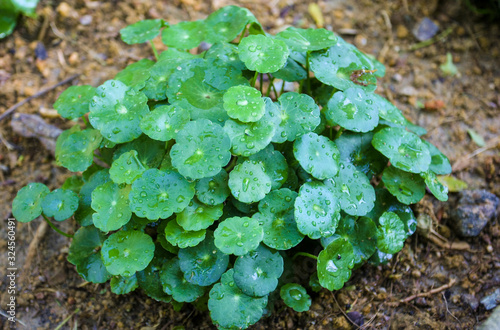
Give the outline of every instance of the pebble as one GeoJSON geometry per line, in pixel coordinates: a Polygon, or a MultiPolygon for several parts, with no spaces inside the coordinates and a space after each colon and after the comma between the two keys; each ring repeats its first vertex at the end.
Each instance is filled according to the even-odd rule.
{"type": "Polygon", "coordinates": [[[413,31],[414,36],[420,41],[424,41],[429,39],[436,35],[437,31],[438,33],[439,28],[432,20],[427,17],[425,17],[416,25],[413,31]]]}
{"type": "Polygon", "coordinates": [[[75,17],[75,13],[73,9],[69,4],[65,2],[61,2],[56,9],[57,13],[62,17],[64,18],[75,17]]]}
{"type": "Polygon", "coordinates": [[[465,303],[472,308],[471,309],[475,311],[478,307],[479,306],[479,302],[477,298],[473,295],[469,294],[463,294],[461,297],[464,303],[465,303]]]}
{"type": "Polygon", "coordinates": [[[68,63],[72,66],[76,66],[80,63],[79,54],[76,52],[72,52],[74,53],[71,53],[68,59],[68,63]]]}
{"type": "Polygon", "coordinates": [[[46,49],[43,43],[42,42],[38,42],[36,46],[34,51],[35,53],[35,57],[40,60],[44,60],[48,57],[46,49]]]}
{"type": "Polygon", "coordinates": [[[485,310],[490,310],[496,307],[500,302],[500,289],[496,289],[492,294],[486,296],[480,301],[482,305],[487,309],[485,310]]]}
{"type": "Polygon", "coordinates": [[[400,24],[396,28],[396,33],[397,37],[401,39],[405,38],[409,35],[409,31],[408,30],[405,26],[400,24]]]}
{"type": "Polygon", "coordinates": [[[358,327],[362,327],[364,324],[364,317],[360,312],[356,311],[351,311],[353,312],[348,312],[347,315],[351,321],[352,320],[358,327]]]}
{"type": "Polygon", "coordinates": [[[497,329],[499,328],[500,320],[500,307],[497,307],[486,321],[478,327],[475,329],[480,330],[488,330],[497,329]]]}
{"type": "Polygon", "coordinates": [[[496,216],[496,209],[500,203],[500,199],[495,195],[485,190],[465,190],[460,193],[460,197],[456,206],[451,213],[451,224],[458,235],[465,237],[473,237],[477,236],[490,220],[496,216]]]}
{"type": "Polygon", "coordinates": [[[82,16],[79,20],[80,24],[86,26],[91,24],[93,20],[92,16],[90,15],[86,15],[82,16]]]}

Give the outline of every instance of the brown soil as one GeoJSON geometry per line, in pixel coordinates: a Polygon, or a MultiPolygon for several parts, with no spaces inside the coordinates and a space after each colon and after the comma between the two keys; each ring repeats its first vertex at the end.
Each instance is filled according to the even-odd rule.
{"type": "MultiPolygon", "coordinates": [[[[500,48],[499,27],[475,16],[458,1],[357,0],[353,1],[318,1],[327,28],[344,33],[343,37],[368,53],[373,54],[387,65],[387,75],[379,81],[378,91],[396,103],[406,116],[429,131],[426,137],[448,155],[454,167],[454,176],[468,183],[471,189],[484,188],[500,196],[500,156],[498,147],[500,132],[500,48]],[[440,32],[453,28],[449,36],[417,51],[409,49],[417,42],[410,31],[423,16],[431,17],[440,27],[440,32]],[[459,76],[445,77],[439,67],[445,61],[447,52],[452,53],[459,76]],[[476,154],[478,147],[467,134],[467,128],[477,131],[487,142],[486,150],[476,154]]],[[[500,228],[498,219],[489,223],[479,236],[464,240],[471,246],[462,252],[438,246],[421,235],[415,235],[407,241],[404,249],[389,264],[377,267],[366,265],[356,271],[344,289],[332,293],[325,290],[312,294],[313,302],[310,312],[296,313],[278,303],[270,317],[261,320],[254,328],[321,329],[349,329],[364,318],[364,328],[419,329],[472,329],[491,314],[481,305],[475,309],[472,305],[500,285],[500,228]],[[449,288],[434,294],[431,290],[450,283],[451,278],[457,281],[449,288]],[[415,294],[428,292],[428,296],[415,298],[405,303],[398,302],[415,294]]],[[[75,73],[82,75],[72,83],[98,85],[111,78],[128,64],[143,57],[153,57],[148,45],[128,46],[120,41],[119,29],[140,19],[161,17],[173,23],[183,20],[204,18],[210,12],[226,4],[236,4],[248,7],[271,33],[290,25],[309,28],[315,21],[308,13],[308,1],[286,0],[211,0],[177,0],[158,2],[153,6],[143,0],[106,1],[70,0],[66,2],[44,0],[38,5],[38,19],[23,19],[12,36],[0,41],[0,106],[4,109],[75,73]],[[36,59],[35,50],[38,40],[44,44],[48,57],[44,60],[36,59]],[[87,26],[80,22],[88,19],[93,18],[87,26]]],[[[17,266],[21,275],[27,274],[25,283],[19,284],[17,316],[28,328],[52,329],[67,320],[62,328],[101,329],[128,329],[213,328],[207,312],[197,311],[189,304],[176,313],[170,305],[157,302],[138,292],[123,296],[112,295],[108,284],[98,285],[84,282],[66,260],[69,240],[49,229],[38,246],[30,268],[23,268],[28,247],[40,222],[36,220],[27,224],[17,224],[17,266]]],[[[69,173],[55,165],[53,156],[37,139],[21,137],[13,132],[7,118],[0,123],[1,142],[0,147],[0,220],[10,217],[11,203],[17,191],[28,182],[36,181],[45,183],[52,189],[61,185],[69,173]]],[[[453,207],[456,195],[451,193],[449,202],[441,203],[428,196],[415,208],[416,212],[430,215],[438,232],[453,242],[464,242],[449,229],[449,210],[453,207]]],[[[70,127],[71,123],[50,115],[53,103],[66,86],[62,86],[18,109],[19,113],[42,114],[48,122],[62,129],[70,127]]],[[[0,263],[3,275],[7,258],[5,221],[0,221],[0,263]]],[[[7,300],[7,279],[1,276],[2,312],[7,300]]],[[[308,273],[315,265],[305,259],[298,267],[299,273],[308,273]]],[[[68,221],[57,225],[69,232],[77,230],[75,223],[68,221]]],[[[9,330],[12,324],[0,315],[0,325],[9,330]]]]}

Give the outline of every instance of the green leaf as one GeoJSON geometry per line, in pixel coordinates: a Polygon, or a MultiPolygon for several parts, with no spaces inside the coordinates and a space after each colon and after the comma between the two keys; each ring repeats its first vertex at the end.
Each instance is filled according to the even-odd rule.
{"type": "Polygon", "coordinates": [[[84,115],[89,112],[89,105],[91,101],[93,96],[95,95],[96,89],[89,85],[83,85],[81,86],[70,86],[62,93],[60,95],[54,104],[54,109],[64,118],[73,120],[78,118],[84,115]]]}
{"type": "Polygon", "coordinates": [[[251,251],[256,250],[263,238],[263,229],[255,219],[246,217],[232,217],[220,222],[214,233],[216,247],[223,252],[227,254],[234,254],[239,256],[244,255],[251,251]]]}
{"type": "Polygon", "coordinates": [[[158,35],[163,24],[163,20],[159,19],[149,19],[145,20],[139,21],[120,30],[121,39],[128,44],[134,44],[143,43],[153,39],[158,35]]]}
{"type": "Polygon", "coordinates": [[[113,80],[120,81],[127,86],[136,91],[140,90],[145,87],[146,82],[150,77],[150,69],[155,63],[154,61],[147,59],[142,59],[138,61],[129,65],[115,76],[113,80]]]}
{"type": "Polygon", "coordinates": [[[452,54],[448,52],[446,55],[447,57],[446,63],[439,66],[441,70],[445,76],[453,76],[458,74],[458,70],[456,66],[453,63],[453,59],[452,54]]]}
{"type": "Polygon", "coordinates": [[[373,96],[374,94],[365,92],[362,88],[356,87],[351,87],[343,91],[336,92],[328,102],[325,114],[328,124],[334,126],[337,124],[345,128],[345,129],[357,132],[368,132],[373,130],[378,125],[379,117],[379,113],[377,101],[373,96]]]}
{"type": "Polygon", "coordinates": [[[379,250],[385,253],[393,254],[399,252],[403,247],[406,239],[406,235],[403,222],[400,219],[396,213],[390,212],[386,212],[378,219],[379,227],[377,231],[377,246],[379,250]]]}
{"type": "Polygon", "coordinates": [[[190,115],[187,110],[174,106],[170,106],[161,106],[152,111],[144,116],[140,123],[140,127],[143,132],[151,138],[160,141],[168,141],[177,137],[177,133],[190,121],[190,115]]]}
{"type": "Polygon", "coordinates": [[[430,153],[431,158],[431,162],[428,169],[438,175],[446,175],[451,173],[452,169],[449,161],[447,157],[436,147],[430,143],[424,140],[421,141],[427,146],[430,153]]]}
{"type": "Polygon", "coordinates": [[[149,111],[147,104],[147,97],[141,92],[137,92],[131,89],[121,82],[116,80],[109,80],[97,88],[96,94],[93,98],[90,104],[90,109],[89,120],[93,127],[99,129],[102,135],[109,140],[116,143],[122,143],[131,141],[140,136],[142,132],[139,126],[141,120],[149,111]]]}
{"type": "Polygon", "coordinates": [[[172,159],[172,164],[183,176],[195,179],[199,179],[213,176],[219,173],[222,167],[228,164],[231,157],[230,151],[231,143],[227,135],[220,126],[205,119],[199,119],[199,120],[188,122],[178,134],[176,140],[176,144],[171,148],[170,155],[172,159]]]}
{"type": "Polygon", "coordinates": [[[294,27],[289,27],[276,35],[276,38],[284,41],[290,49],[300,52],[316,51],[334,46],[337,42],[337,38],[334,33],[325,29],[315,29],[311,28],[307,29],[302,29],[294,27]]]}
{"type": "Polygon", "coordinates": [[[226,271],[229,261],[229,256],[220,251],[215,245],[213,235],[209,230],[206,235],[206,239],[196,246],[183,249],[180,249],[178,254],[180,267],[184,274],[185,279],[189,282],[201,286],[208,286],[218,281],[222,274],[226,271]]]}
{"type": "Polygon", "coordinates": [[[138,159],[138,154],[136,150],[131,150],[120,155],[120,157],[113,162],[109,171],[111,179],[116,183],[119,184],[125,183],[130,184],[142,175],[146,168],[138,159]]]}
{"type": "Polygon", "coordinates": [[[206,38],[208,43],[225,42],[230,42],[238,36],[249,22],[255,22],[257,21],[253,14],[248,9],[235,6],[225,6],[214,12],[207,17],[205,21],[206,31],[206,38]]]}
{"type": "Polygon", "coordinates": [[[264,296],[275,290],[278,284],[278,280],[283,272],[283,259],[279,253],[280,252],[274,252],[261,245],[257,249],[237,258],[234,265],[234,281],[238,287],[244,293],[249,296],[258,297],[264,296]]]}
{"type": "Polygon", "coordinates": [[[157,243],[155,247],[154,256],[153,260],[149,264],[144,270],[136,273],[137,280],[139,285],[145,292],[148,296],[158,301],[166,302],[167,303],[172,301],[172,297],[164,292],[163,289],[159,274],[163,264],[167,262],[173,257],[167,252],[157,243]]]}
{"type": "Polygon", "coordinates": [[[327,186],[320,182],[313,181],[304,183],[300,188],[298,196],[295,201],[294,208],[294,213],[298,228],[301,233],[308,236],[313,239],[317,239],[321,237],[327,237],[333,235],[337,226],[340,216],[340,206],[337,198],[327,186]]]}
{"type": "Polygon", "coordinates": [[[392,165],[404,171],[415,173],[420,173],[425,171],[428,169],[431,162],[431,156],[429,150],[419,137],[412,133],[406,131],[405,129],[396,127],[386,127],[375,133],[371,144],[380,152],[390,160],[392,165]]]}
{"type": "Polygon", "coordinates": [[[188,206],[181,212],[177,214],[176,220],[179,225],[185,230],[192,231],[196,231],[206,229],[213,224],[215,220],[219,219],[223,213],[223,203],[216,205],[212,206],[208,206],[201,203],[194,197],[190,202],[188,206]]]}
{"type": "Polygon", "coordinates": [[[93,215],[94,211],[91,207],[92,200],[91,195],[94,189],[98,186],[107,182],[111,180],[107,169],[103,169],[93,173],[90,177],[89,177],[81,188],[79,194],[79,207],[74,216],[78,223],[83,226],[88,226],[93,224],[93,215]]]}
{"type": "Polygon", "coordinates": [[[121,187],[112,182],[107,182],[98,186],[93,190],[91,207],[97,212],[92,215],[94,225],[102,231],[107,232],[117,230],[126,224],[131,219],[132,213],[129,206],[129,199],[128,199],[131,188],[130,186],[121,187]]]}
{"type": "Polygon", "coordinates": [[[116,149],[113,154],[113,161],[115,161],[125,153],[129,152],[133,150],[137,151],[137,157],[138,161],[146,167],[153,168],[158,167],[161,163],[165,154],[165,144],[160,141],[150,139],[147,135],[141,135],[139,138],[129,143],[123,144],[116,149]]]}
{"type": "Polygon", "coordinates": [[[162,31],[162,39],[163,43],[169,47],[180,49],[191,49],[197,47],[204,40],[205,36],[205,24],[203,20],[199,20],[195,21],[186,21],[178,23],[179,24],[170,25],[162,31]]]}
{"type": "Polygon", "coordinates": [[[211,58],[218,59],[240,70],[247,70],[246,66],[240,59],[238,53],[238,46],[228,43],[224,43],[218,42],[208,49],[205,54],[204,58],[209,59],[211,58]]]}
{"type": "Polygon", "coordinates": [[[62,221],[67,219],[71,217],[78,208],[78,195],[71,190],[57,189],[45,195],[43,199],[42,204],[43,213],[48,217],[53,217],[57,221],[62,221]]]}
{"type": "Polygon", "coordinates": [[[268,302],[268,297],[251,297],[243,293],[234,282],[234,270],[232,268],[222,275],[221,282],[214,285],[210,291],[210,298],[208,302],[208,306],[212,320],[215,325],[224,328],[245,328],[257,322],[262,316],[265,308],[268,302]]]}
{"type": "Polygon", "coordinates": [[[230,117],[243,122],[255,122],[262,118],[265,113],[265,103],[259,90],[249,86],[241,85],[230,87],[223,96],[224,108],[230,117]]]}
{"type": "Polygon", "coordinates": [[[103,283],[109,280],[111,276],[104,266],[101,256],[101,247],[106,238],[106,236],[93,226],[79,228],[75,234],[71,243],[67,259],[72,264],[76,266],[76,269],[79,274],[84,280],[95,283],[103,283]]]}
{"type": "Polygon", "coordinates": [[[373,175],[377,175],[383,170],[387,163],[387,159],[376,150],[373,147],[371,143],[373,136],[373,132],[363,133],[358,133],[346,131],[342,133],[342,135],[334,141],[337,146],[340,153],[340,163],[352,163],[356,168],[358,170],[362,172],[370,178],[373,175]]]}
{"type": "Polygon", "coordinates": [[[297,224],[294,215],[294,203],[297,196],[296,192],[284,188],[277,190],[271,191],[264,199],[259,202],[259,212],[254,214],[252,218],[256,219],[262,227],[264,232],[263,243],[272,248],[279,250],[287,250],[299,244],[303,240],[304,235],[298,231],[297,224]]]}
{"type": "Polygon", "coordinates": [[[295,283],[288,283],[281,287],[280,291],[280,295],[283,300],[287,306],[293,309],[297,312],[304,312],[309,310],[311,303],[311,297],[307,293],[306,289],[300,285],[295,283]]]}
{"type": "Polygon", "coordinates": [[[83,186],[84,182],[81,176],[77,175],[73,175],[73,176],[68,177],[64,182],[61,188],[66,190],[70,190],[76,193],[77,194],[79,193],[82,186],[83,186]]]}
{"type": "Polygon", "coordinates": [[[97,130],[91,129],[86,129],[81,131],[79,126],[77,124],[71,128],[62,132],[57,139],[56,144],[56,149],[55,154],[57,163],[63,166],[73,172],[85,171],[92,163],[94,150],[98,148],[102,140],[102,137],[97,130]]]}
{"type": "Polygon", "coordinates": [[[307,71],[300,65],[295,61],[289,57],[286,62],[284,66],[280,69],[272,74],[273,77],[286,81],[290,82],[299,81],[307,78],[307,71]]]}
{"type": "Polygon", "coordinates": [[[166,93],[168,81],[171,75],[175,72],[180,64],[193,58],[192,54],[184,52],[176,53],[174,48],[169,48],[168,50],[161,53],[160,58],[149,70],[150,75],[142,91],[149,99],[156,100],[165,100],[167,97],[166,93]],[[190,55],[188,58],[183,58],[184,54],[190,55]],[[174,51],[173,58],[169,57],[174,51]]]}
{"type": "Polygon", "coordinates": [[[351,164],[341,164],[339,172],[334,178],[325,180],[325,184],[333,191],[335,196],[338,200],[343,211],[350,215],[357,216],[364,216],[373,209],[376,196],[375,191],[365,174],[359,171],[351,164]]]}
{"type": "Polygon", "coordinates": [[[349,241],[341,237],[339,237],[334,240],[323,250],[319,253],[317,269],[319,282],[325,288],[332,291],[341,289],[346,281],[350,278],[352,269],[354,265],[355,257],[353,247],[349,241]]]}
{"type": "Polygon", "coordinates": [[[278,99],[279,112],[278,112],[281,122],[277,128],[272,142],[282,143],[286,141],[293,141],[298,137],[315,129],[320,123],[320,111],[313,98],[305,94],[300,94],[293,92],[289,92],[281,95],[278,99]]]}
{"type": "Polygon", "coordinates": [[[482,136],[472,129],[467,129],[467,131],[472,140],[476,145],[480,147],[484,147],[486,144],[482,136]]]}
{"type": "Polygon", "coordinates": [[[236,155],[241,155],[245,157],[255,154],[269,145],[275,133],[275,126],[265,116],[262,119],[256,122],[244,123],[231,119],[227,120],[224,126],[224,130],[229,137],[232,144],[232,153],[236,155]]]}
{"type": "Polygon", "coordinates": [[[468,187],[467,183],[452,176],[439,176],[438,179],[440,183],[447,187],[449,192],[459,192],[463,190],[468,188],[468,187]]]}
{"type": "Polygon", "coordinates": [[[377,94],[370,94],[378,106],[379,112],[378,114],[380,118],[385,120],[396,125],[406,126],[407,121],[399,109],[388,100],[381,96],[377,94]]]}
{"type": "Polygon", "coordinates": [[[163,171],[156,169],[150,169],[145,171],[141,177],[133,182],[131,191],[129,195],[130,205],[132,212],[141,217],[145,217],[150,220],[165,219],[169,217],[174,213],[180,212],[186,207],[194,196],[194,183],[190,183],[183,177],[174,171],[169,170],[163,171]]]}
{"type": "Polygon", "coordinates": [[[110,283],[111,291],[115,294],[121,295],[122,294],[126,294],[131,292],[135,290],[139,286],[138,283],[137,278],[135,273],[134,275],[133,275],[129,277],[117,276],[113,276],[110,281],[110,283]]]}
{"type": "Polygon", "coordinates": [[[229,175],[228,185],[233,196],[238,200],[244,203],[251,203],[259,201],[265,197],[271,190],[271,179],[266,173],[264,168],[261,163],[247,160],[240,164],[236,165],[229,175]]]}
{"type": "Polygon", "coordinates": [[[164,263],[160,272],[160,279],[164,290],[167,294],[172,295],[173,299],[178,302],[193,302],[205,293],[205,288],[188,282],[184,277],[184,274],[180,268],[178,258],[174,258],[164,263]]]}
{"type": "Polygon", "coordinates": [[[421,173],[421,175],[424,179],[426,184],[430,191],[438,200],[443,201],[443,202],[448,200],[448,187],[442,184],[438,179],[435,174],[431,171],[429,171],[421,173]]]}
{"type": "Polygon", "coordinates": [[[131,276],[136,272],[146,268],[153,258],[155,246],[150,236],[140,231],[119,231],[109,236],[107,240],[103,243],[102,250],[102,256],[103,262],[106,268],[111,275],[131,276]]]}
{"type": "Polygon", "coordinates": [[[41,183],[29,183],[29,184],[20,189],[17,194],[13,201],[12,206],[12,212],[15,219],[20,222],[29,222],[39,217],[42,213],[42,202],[44,198],[50,191],[48,187],[41,183]]]}
{"type": "Polygon", "coordinates": [[[275,72],[282,68],[285,64],[289,55],[289,51],[287,45],[283,41],[262,35],[251,35],[242,39],[238,46],[240,59],[243,61],[249,70],[256,71],[262,73],[270,73],[275,72]]]}
{"type": "Polygon", "coordinates": [[[224,202],[230,194],[230,190],[228,186],[228,174],[223,168],[219,173],[212,177],[204,178],[199,180],[196,184],[196,197],[203,203],[207,205],[212,206],[220,204],[224,202]]]}
{"type": "Polygon", "coordinates": [[[414,204],[420,201],[425,196],[425,186],[424,181],[420,175],[406,172],[392,166],[390,166],[384,170],[382,180],[389,191],[392,194],[403,204],[414,204]]]}
{"type": "Polygon", "coordinates": [[[6,37],[12,33],[17,23],[17,21],[19,14],[14,10],[7,9],[2,8],[2,10],[0,14],[0,39],[2,39],[6,37]]]}
{"type": "Polygon", "coordinates": [[[304,170],[317,179],[321,180],[333,177],[338,173],[340,153],[335,143],[330,140],[326,137],[320,136],[315,133],[310,132],[298,137],[293,144],[293,152],[295,157],[304,170]]]}
{"type": "Polygon", "coordinates": [[[288,165],[284,156],[280,152],[275,150],[272,144],[269,144],[267,147],[255,154],[251,155],[248,159],[252,161],[260,162],[263,166],[266,174],[270,177],[272,185],[270,189],[278,189],[284,184],[288,177],[288,165]]]}
{"type": "Polygon", "coordinates": [[[170,221],[169,221],[165,229],[165,236],[168,242],[175,246],[177,246],[180,248],[185,248],[195,246],[205,239],[206,231],[203,229],[195,231],[188,231],[184,229],[179,225],[175,219],[170,221]]]}

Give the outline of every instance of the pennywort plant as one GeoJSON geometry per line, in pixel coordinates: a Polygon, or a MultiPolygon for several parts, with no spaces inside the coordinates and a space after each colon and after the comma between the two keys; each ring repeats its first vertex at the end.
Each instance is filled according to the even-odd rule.
{"type": "Polygon", "coordinates": [[[73,237],[67,258],[86,281],[97,283],[110,282],[112,291],[122,295],[139,288],[156,300],[175,304],[192,303],[199,307],[208,306],[213,322],[221,328],[245,328],[257,322],[279,298],[296,311],[307,311],[312,300],[303,285],[310,282],[312,289],[340,290],[349,279],[353,270],[366,262],[379,263],[387,261],[416,230],[416,219],[409,205],[419,202],[427,188],[438,200],[447,200],[447,190],[435,177],[452,171],[448,160],[437,148],[420,138],[426,130],[410,123],[392,103],[374,92],[385,70],[383,65],[328,30],[290,27],[271,37],[247,9],[229,5],[213,13],[204,20],[172,24],[159,20],[143,20],[120,31],[126,44],[149,42],[159,34],[169,50],[155,53],[155,60],[145,59],[132,63],[114,78],[97,87],[74,85],[61,94],[55,105],[61,116],[78,122],[57,139],[56,161],[77,174],[51,193],[42,183],[32,183],[21,189],[13,203],[13,214],[20,222],[28,222],[42,215],[49,223],[74,217],[80,226],[73,237]],[[298,257],[318,260],[310,281],[291,274],[298,257]],[[203,42],[210,47],[202,52],[187,52],[203,42]]]}

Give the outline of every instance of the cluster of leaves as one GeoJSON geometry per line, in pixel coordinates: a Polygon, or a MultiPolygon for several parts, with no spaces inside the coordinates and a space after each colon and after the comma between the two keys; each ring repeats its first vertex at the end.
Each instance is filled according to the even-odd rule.
{"type": "Polygon", "coordinates": [[[247,9],[230,6],[217,11],[204,20],[171,25],[161,20],[145,20],[123,29],[120,34],[126,43],[145,43],[160,34],[168,49],[159,55],[157,61],[144,59],[128,66],[113,79],[96,88],[89,86],[72,86],[62,93],[55,105],[61,116],[74,120],[81,117],[87,126],[77,125],[61,134],[57,141],[56,159],[59,164],[83,175],[70,178],[61,188],[51,192],[43,184],[33,183],[20,190],[13,204],[13,213],[19,221],[30,221],[41,214],[61,221],[73,215],[81,226],[74,236],[68,258],[85,280],[96,283],[111,281],[111,291],[123,295],[139,287],[156,300],[178,304],[189,302],[199,306],[208,305],[214,323],[223,328],[244,328],[258,321],[277,297],[297,311],[307,311],[311,299],[301,283],[291,283],[283,264],[292,262],[290,253],[317,258],[317,271],[311,278],[312,288],[341,289],[353,270],[367,261],[378,263],[386,261],[403,247],[405,239],[416,230],[416,220],[409,205],[420,201],[427,187],[439,200],[447,200],[447,190],[436,178],[436,174],[447,174],[451,169],[448,160],[439,150],[419,137],[425,130],[412,124],[386,99],[374,93],[377,76],[383,76],[385,67],[326,29],[301,29],[290,27],[274,36],[266,35],[257,20],[247,9]],[[197,56],[185,51],[199,46],[203,41],[212,46],[197,56]],[[279,88],[287,82],[294,84],[297,90],[286,92],[279,88]],[[322,245],[319,255],[310,255],[322,245]],[[380,182],[376,188],[370,182],[380,182]]]}
{"type": "Polygon", "coordinates": [[[17,23],[18,18],[20,14],[33,17],[39,0],[2,0],[0,3],[0,39],[4,38],[12,33],[17,23]]]}

